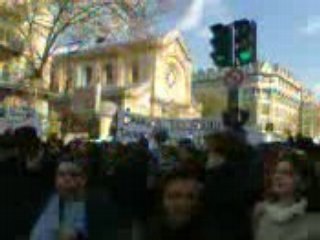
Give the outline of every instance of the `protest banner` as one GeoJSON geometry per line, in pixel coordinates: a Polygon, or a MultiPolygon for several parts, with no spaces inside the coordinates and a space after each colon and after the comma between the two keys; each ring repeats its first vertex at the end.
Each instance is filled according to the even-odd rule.
{"type": "Polygon", "coordinates": [[[134,141],[138,140],[141,136],[148,137],[152,134],[155,129],[163,129],[167,131],[170,139],[195,138],[202,138],[206,135],[215,132],[223,130],[223,124],[222,119],[218,118],[212,119],[174,119],[152,118],[128,112],[122,111],[118,111],[117,124],[117,139],[121,141],[128,142],[134,141]]]}
{"type": "Polygon", "coordinates": [[[27,107],[0,107],[0,132],[2,133],[9,129],[13,130],[18,128],[25,127],[31,127],[35,128],[39,136],[41,135],[41,124],[38,115],[34,109],[27,107]]]}

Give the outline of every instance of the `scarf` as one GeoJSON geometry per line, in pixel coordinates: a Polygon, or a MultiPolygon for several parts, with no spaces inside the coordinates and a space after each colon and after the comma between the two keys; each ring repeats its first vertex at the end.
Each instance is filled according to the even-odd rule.
{"type": "Polygon", "coordinates": [[[295,217],[303,215],[305,213],[307,206],[307,202],[304,198],[302,200],[293,204],[289,206],[281,206],[275,203],[266,203],[265,208],[265,212],[272,220],[273,221],[277,223],[283,223],[288,221],[294,218],[295,217]]]}
{"type": "Polygon", "coordinates": [[[60,201],[59,196],[56,194],[49,199],[48,203],[40,217],[31,233],[30,240],[54,240],[58,239],[59,233],[62,229],[69,231],[73,231],[79,234],[85,238],[87,237],[87,230],[85,210],[85,202],[66,202],[64,205],[63,212],[61,212],[60,205],[60,201]]]}
{"type": "Polygon", "coordinates": [[[59,229],[59,199],[58,195],[54,194],[49,200],[48,203],[43,212],[39,218],[35,226],[32,230],[30,238],[30,240],[54,240],[58,239],[59,229]]]}

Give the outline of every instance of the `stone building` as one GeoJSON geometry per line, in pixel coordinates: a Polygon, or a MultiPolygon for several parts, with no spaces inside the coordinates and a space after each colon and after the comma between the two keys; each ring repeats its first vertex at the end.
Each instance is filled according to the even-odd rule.
{"type": "MultiPolygon", "coordinates": [[[[300,83],[288,70],[276,64],[272,64],[268,62],[261,62],[244,70],[246,74],[245,80],[243,84],[240,88],[239,101],[240,107],[249,111],[250,115],[248,126],[259,132],[266,134],[271,135],[276,139],[284,139],[290,135],[294,136],[300,133],[312,137],[316,135],[315,131],[317,122],[316,117],[313,110],[316,108],[317,102],[315,96],[300,83]]],[[[227,105],[227,90],[224,83],[223,72],[217,70],[215,74],[204,74],[203,72],[194,79],[193,86],[193,93],[195,97],[203,106],[205,116],[216,116],[226,109],[227,105]]]]}
{"type": "Polygon", "coordinates": [[[51,107],[60,122],[64,122],[62,111],[74,116],[77,121],[63,127],[71,132],[86,132],[89,127],[88,119],[95,119],[98,134],[102,139],[108,135],[112,119],[117,109],[121,109],[151,117],[172,118],[191,118],[200,116],[200,106],[195,104],[191,94],[192,62],[188,51],[179,32],[173,31],[161,37],[139,40],[132,42],[111,44],[101,41],[92,46],[85,49],[68,50],[55,56],[53,62],[51,90],[60,94],[60,98],[51,107]]]}

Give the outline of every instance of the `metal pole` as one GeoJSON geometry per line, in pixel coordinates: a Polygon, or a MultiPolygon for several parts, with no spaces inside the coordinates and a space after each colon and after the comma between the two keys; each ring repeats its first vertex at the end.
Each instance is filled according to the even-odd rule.
{"type": "Polygon", "coordinates": [[[239,90],[238,86],[234,86],[232,87],[228,87],[228,111],[231,111],[235,109],[239,109],[239,90]]]}

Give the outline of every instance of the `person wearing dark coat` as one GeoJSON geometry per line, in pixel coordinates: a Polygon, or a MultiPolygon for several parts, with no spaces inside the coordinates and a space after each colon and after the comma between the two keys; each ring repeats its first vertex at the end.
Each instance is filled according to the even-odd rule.
{"type": "MultiPolygon", "coordinates": [[[[43,157],[39,148],[33,148],[37,151],[29,151],[22,154],[15,148],[10,148],[6,150],[14,153],[8,158],[0,162],[0,186],[2,190],[1,205],[2,206],[0,211],[1,219],[0,239],[27,239],[29,235],[32,224],[37,218],[39,214],[39,206],[43,206],[53,187],[53,183],[51,180],[51,170],[54,168],[42,161],[42,157],[43,157]]],[[[30,145],[30,149],[34,147],[34,145],[30,145]]]]}
{"type": "Polygon", "coordinates": [[[119,207],[119,214],[121,219],[122,237],[123,240],[130,239],[138,225],[142,225],[145,221],[148,207],[147,206],[147,171],[149,155],[147,151],[138,144],[130,144],[127,148],[128,155],[121,158],[115,168],[114,181],[114,189],[113,187],[114,196],[119,207]]]}
{"type": "Polygon", "coordinates": [[[256,195],[255,190],[252,184],[254,181],[253,177],[257,175],[252,172],[254,170],[250,163],[250,151],[247,145],[230,132],[222,132],[207,137],[208,152],[208,158],[205,183],[204,195],[205,203],[206,223],[210,239],[229,240],[248,240],[252,239],[251,222],[251,214],[253,210],[256,195]]]}
{"type": "Polygon", "coordinates": [[[206,238],[205,230],[201,213],[201,183],[191,174],[178,170],[171,173],[164,179],[159,212],[152,218],[148,219],[146,230],[145,240],[199,240],[197,239],[205,240],[206,238]]]}

